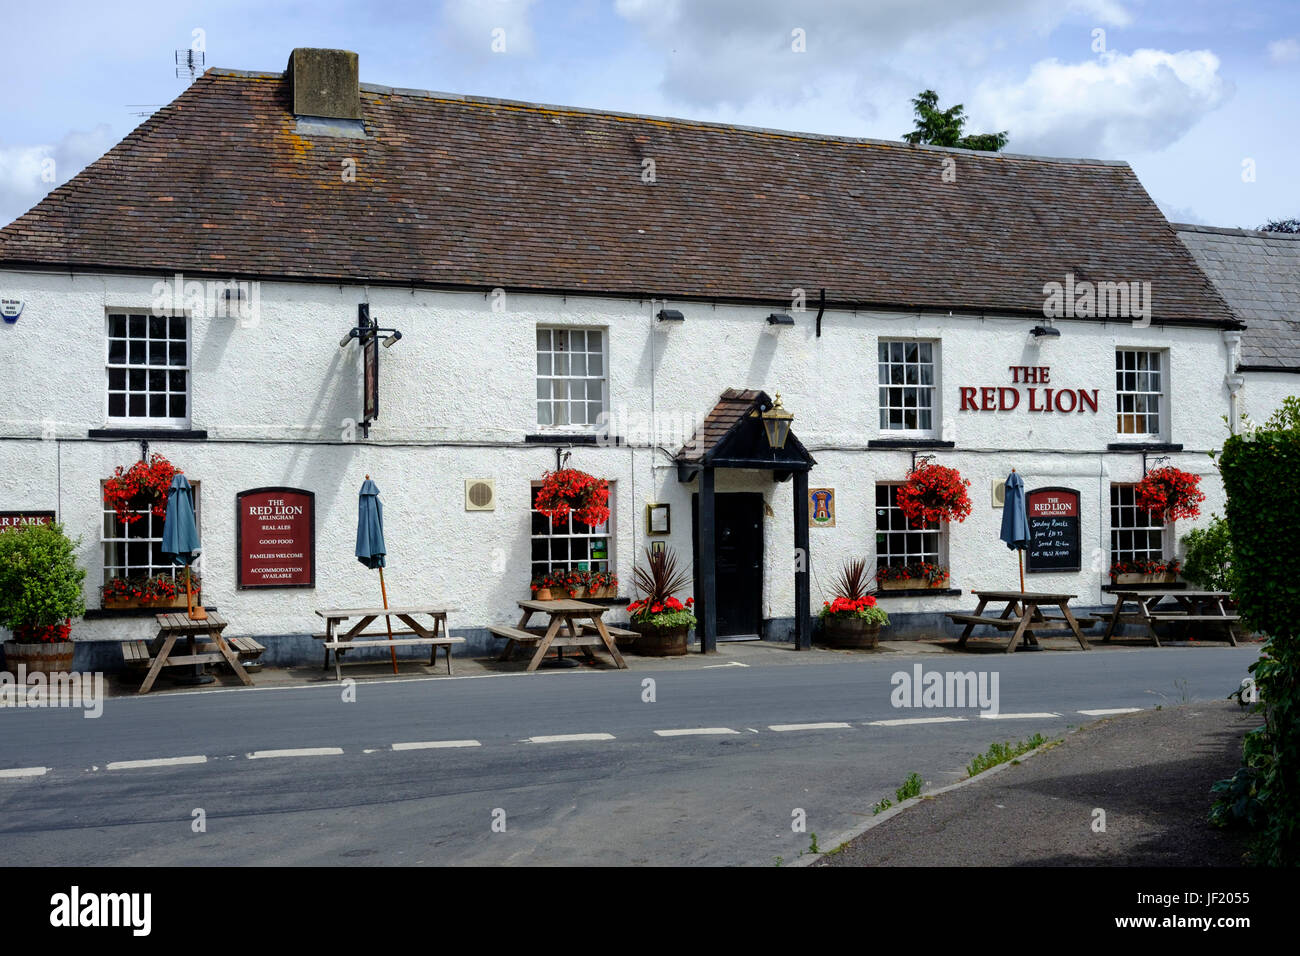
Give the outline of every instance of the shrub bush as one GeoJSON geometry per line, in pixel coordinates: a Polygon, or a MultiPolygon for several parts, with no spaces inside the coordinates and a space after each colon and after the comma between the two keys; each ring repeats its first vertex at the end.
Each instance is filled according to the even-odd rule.
{"type": "Polygon", "coordinates": [[[1228,591],[1234,592],[1232,568],[1232,551],[1229,525],[1226,519],[1215,515],[1207,527],[1194,529],[1182,538],[1186,549],[1186,560],[1182,570],[1183,577],[1197,587],[1205,590],[1228,591]]]}
{"type": "Polygon", "coordinates": [[[49,627],[62,624],[70,618],[82,615],[85,609],[82,587],[85,571],[77,565],[74,554],[76,544],[65,535],[61,525],[52,523],[48,525],[29,525],[0,532],[0,625],[12,630],[49,627]]]}

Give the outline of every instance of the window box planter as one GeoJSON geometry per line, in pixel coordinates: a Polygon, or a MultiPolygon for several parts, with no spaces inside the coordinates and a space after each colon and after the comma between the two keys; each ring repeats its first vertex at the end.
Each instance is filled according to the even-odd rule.
{"type": "MultiPolygon", "coordinates": [[[[185,593],[182,589],[174,597],[168,598],[149,599],[133,597],[105,598],[101,604],[105,610],[113,610],[137,608],[154,608],[160,610],[170,610],[188,607],[185,593]]],[[[201,604],[201,590],[196,588],[193,592],[194,604],[201,604]]]]}
{"type": "Polygon", "coordinates": [[[1112,582],[1117,585],[1123,585],[1142,584],[1146,585],[1174,583],[1177,579],[1177,572],[1145,573],[1126,572],[1116,575],[1112,582]]]}
{"type": "Polygon", "coordinates": [[[949,588],[950,576],[946,575],[934,581],[930,581],[924,578],[908,578],[878,581],[878,589],[887,591],[927,589],[942,590],[949,588]]]}

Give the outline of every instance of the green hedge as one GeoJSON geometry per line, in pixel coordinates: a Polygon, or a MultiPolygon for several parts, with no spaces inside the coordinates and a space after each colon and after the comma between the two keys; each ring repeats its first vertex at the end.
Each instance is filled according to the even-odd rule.
{"type": "Polygon", "coordinates": [[[1300,546],[1300,429],[1256,430],[1227,440],[1219,463],[1228,498],[1226,512],[1231,537],[1233,575],[1239,610],[1246,624],[1269,637],[1262,659],[1252,666],[1265,716],[1265,727],[1253,735],[1246,748],[1246,765],[1241,772],[1264,814],[1256,855],[1259,863],[1284,866],[1300,864],[1300,572],[1294,559],[1300,546]]]}

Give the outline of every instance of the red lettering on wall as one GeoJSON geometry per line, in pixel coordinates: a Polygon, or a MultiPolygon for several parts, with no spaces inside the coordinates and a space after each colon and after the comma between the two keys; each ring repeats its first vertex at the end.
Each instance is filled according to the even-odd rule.
{"type": "Polygon", "coordinates": [[[987,411],[991,411],[995,409],[994,398],[996,391],[995,387],[989,386],[981,387],[981,402],[982,400],[981,410],[987,411]]]}
{"type": "Polygon", "coordinates": [[[960,410],[978,410],[975,400],[976,388],[968,386],[963,386],[959,388],[961,399],[960,410]]]}
{"type": "Polygon", "coordinates": [[[1094,413],[1098,411],[1098,400],[1097,398],[1098,390],[1093,389],[1091,393],[1091,397],[1089,397],[1089,393],[1084,390],[1080,389],[1078,395],[1080,401],[1078,411],[1082,413],[1086,404],[1094,413]]]}
{"type": "Polygon", "coordinates": [[[1028,409],[1030,412],[1047,410],[1037,406],[1036,397],[1037,389],[1033,388],[1028,388],[1028,394],[1029,398],[1028,409]]]}
{"type": "Polygon", "coordinates": [[[1020,394],[1019,390],[1009,387],[1004,386],[999,388],[999,410],[1004,411],[1009,411],[1013,410],[1018,406],[1020,394]],[[1008,392],[1010,397],[1010,401],[1008,404],[1008,392]]]}
{"type": "Polygon", "coordinates": [[[1073,412],[1077,404],[1077,397],[1075,391],[1069,389],[1057,392],[1055,404],[1056,410],[1060,412],[1073,412]],[[1066,404],[1064,399],[1069,398],[1068,407],[1065,407],[1066,404]]]}

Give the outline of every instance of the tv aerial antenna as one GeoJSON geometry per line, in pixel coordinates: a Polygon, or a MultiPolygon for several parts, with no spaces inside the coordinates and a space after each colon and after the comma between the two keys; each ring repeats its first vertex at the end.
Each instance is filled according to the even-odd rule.
{"type": "Polygon", "coordinates": [[[126,104],[126,108],[130,111],[132,115],[140,117],[148,117],[161,108],[163,104],[126,104]]]}
{"type": "Polygon", "coordinates": [[[175,74],[177,78],[188,78],[191,82],[205,65],[205,51],[191,49],[175,50],[175,74]]]}

